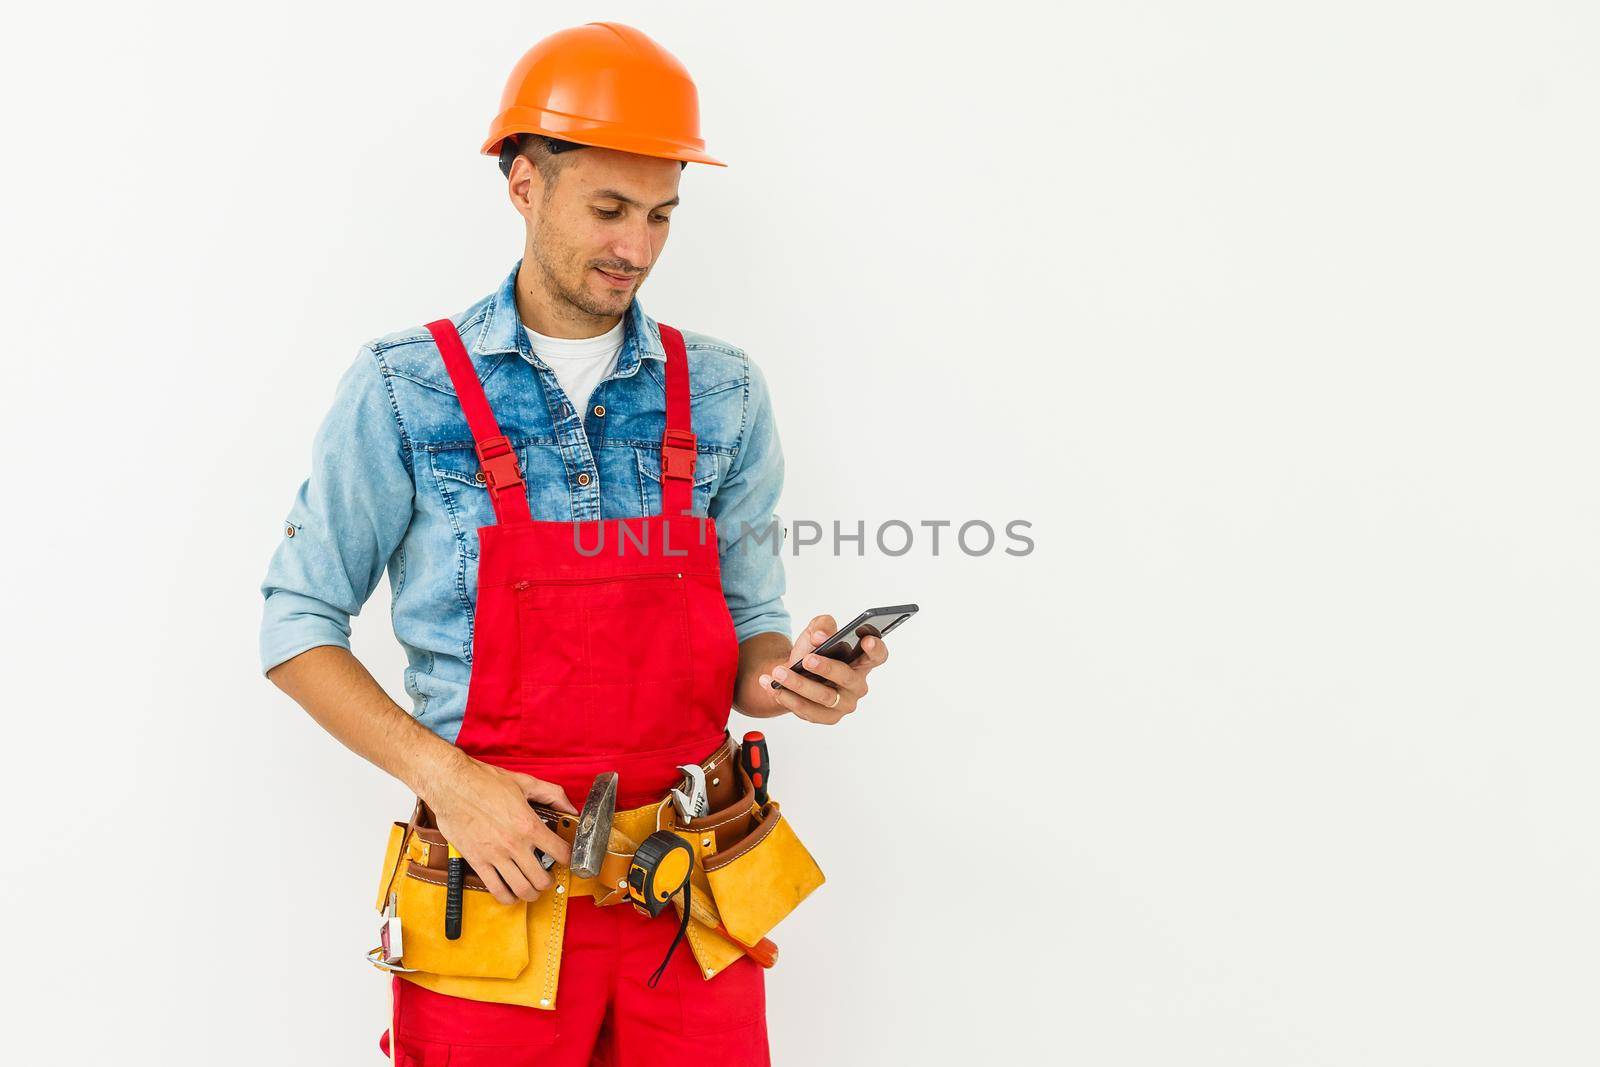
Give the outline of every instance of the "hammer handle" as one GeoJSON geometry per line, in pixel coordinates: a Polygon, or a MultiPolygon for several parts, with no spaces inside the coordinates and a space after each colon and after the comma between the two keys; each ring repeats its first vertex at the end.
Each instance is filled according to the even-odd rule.
{"type": "MultiPolygon", "coordinates": [[[[720,923],[704,923],[717,933],[736,945],[763,968],[771,969],[775,964],[778,954],[778,947],[769,939],[763,938],[754,946],[746,945],[735,937],[720,923]]],[[[699,921],[705,922],[699,913],[700,908],[691,906],[691,915],[699,921]]],[[[673,898],[681,914],[682,906],[682,892],[673,898]]],[[[692,903],[698,904],[700,896],[696,894],[692,903]]]]}

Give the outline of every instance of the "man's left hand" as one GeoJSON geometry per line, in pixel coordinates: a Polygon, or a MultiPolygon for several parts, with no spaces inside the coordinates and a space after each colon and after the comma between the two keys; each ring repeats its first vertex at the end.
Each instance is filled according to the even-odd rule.
{"type": "Polygon", "coordinates": [[[888,660],[888,650],[882,637],[869,636],[861,639],[858,654],[848,663],[813,654],[813,650],[838,629],[833,616],[823,615],[813,619],[794,643],[791,653],[758,679],[764,689],[776,679],[782,688],[770,691],[776,703],[806,721],[831,725],[837,723],[857,708],[868,692],[867,675],[888,660]],[[788,666],[798,661],[808,671],[823,680],[819,681],[789,671],[788,666]]]}

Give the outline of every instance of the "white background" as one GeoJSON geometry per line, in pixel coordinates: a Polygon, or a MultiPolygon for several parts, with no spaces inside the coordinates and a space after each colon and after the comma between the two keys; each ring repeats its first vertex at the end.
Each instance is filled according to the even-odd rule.
{"type": "MultiPolygon", "coordinates": [[[[599,16],[635,23],[681,57],[700,84],[708,145],[731,169],[690,167],[666,256],[642,294],[651,314],[743,345],[771,380],[788,461],[785,518],[1032,521],[1037,550],[1026,558],[931,553],[790,559],[790,606],[797,618],[910,599],[922,603],[862,711],[837,729],[773,725],[776,790],[830,882],[775,932],[784,957],[767,986],[777,1064],[1062,1062],[1094,1065],[1577,1064],[1600,1060],[1597,780],[1596,282],[1600,18],[1588,3],[1386,2],[919,6],[694,4],[36,5],[11,19],[0,53],[6,120],[3,380],[11,472],[4,525],[7,845],[0,853],[6,1060],[17,1063],[378,1064],[387,983],[359,960],[375,934],[369,904],[387,822],[408,812],[405,790],[339,747],[257,673],[257,588],[338,376],[367,338],[460,310],[496,286],[520,251],[521,226],[480,143],[510,65],[543,34],[599,16]]],[[[355,627],[356,652],[397,696],[402,668],[380,589],[355,627]]]]}

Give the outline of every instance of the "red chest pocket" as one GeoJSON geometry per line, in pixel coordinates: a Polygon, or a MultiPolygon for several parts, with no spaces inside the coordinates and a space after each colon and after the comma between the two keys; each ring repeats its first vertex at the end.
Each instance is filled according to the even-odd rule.
{"type": "Polygon", "coordinates": [[[518,607],[518,668],[522,701],[522,736],[533,751],[573,755],[666,747],[681,740],[671,726],[673,709],[687,710],[693,691],[693,670],[685,580],[680,572],[666,571],[579,579],[536,579],[515,583],[518,607]]]}

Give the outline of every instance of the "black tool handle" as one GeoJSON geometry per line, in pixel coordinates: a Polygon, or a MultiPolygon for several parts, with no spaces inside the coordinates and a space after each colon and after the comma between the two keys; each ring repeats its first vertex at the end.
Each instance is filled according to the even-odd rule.
{"type": "Polygon", "coordinates": [[[452,857],[448,860],[447,871],[447,892],[445,912],[445,935],[448,940],[460,939],[462,926],[465,861],[459,857],[452,857]]]}
{"type": "Polygon", "coordinates": [[[751,731],[744,736],[740,752],[740,765],[754,786],[757,803],[763,805],[767,804],[770,774],[769,757],[767,744],[762,733],[758,731],[751,731]]]}

